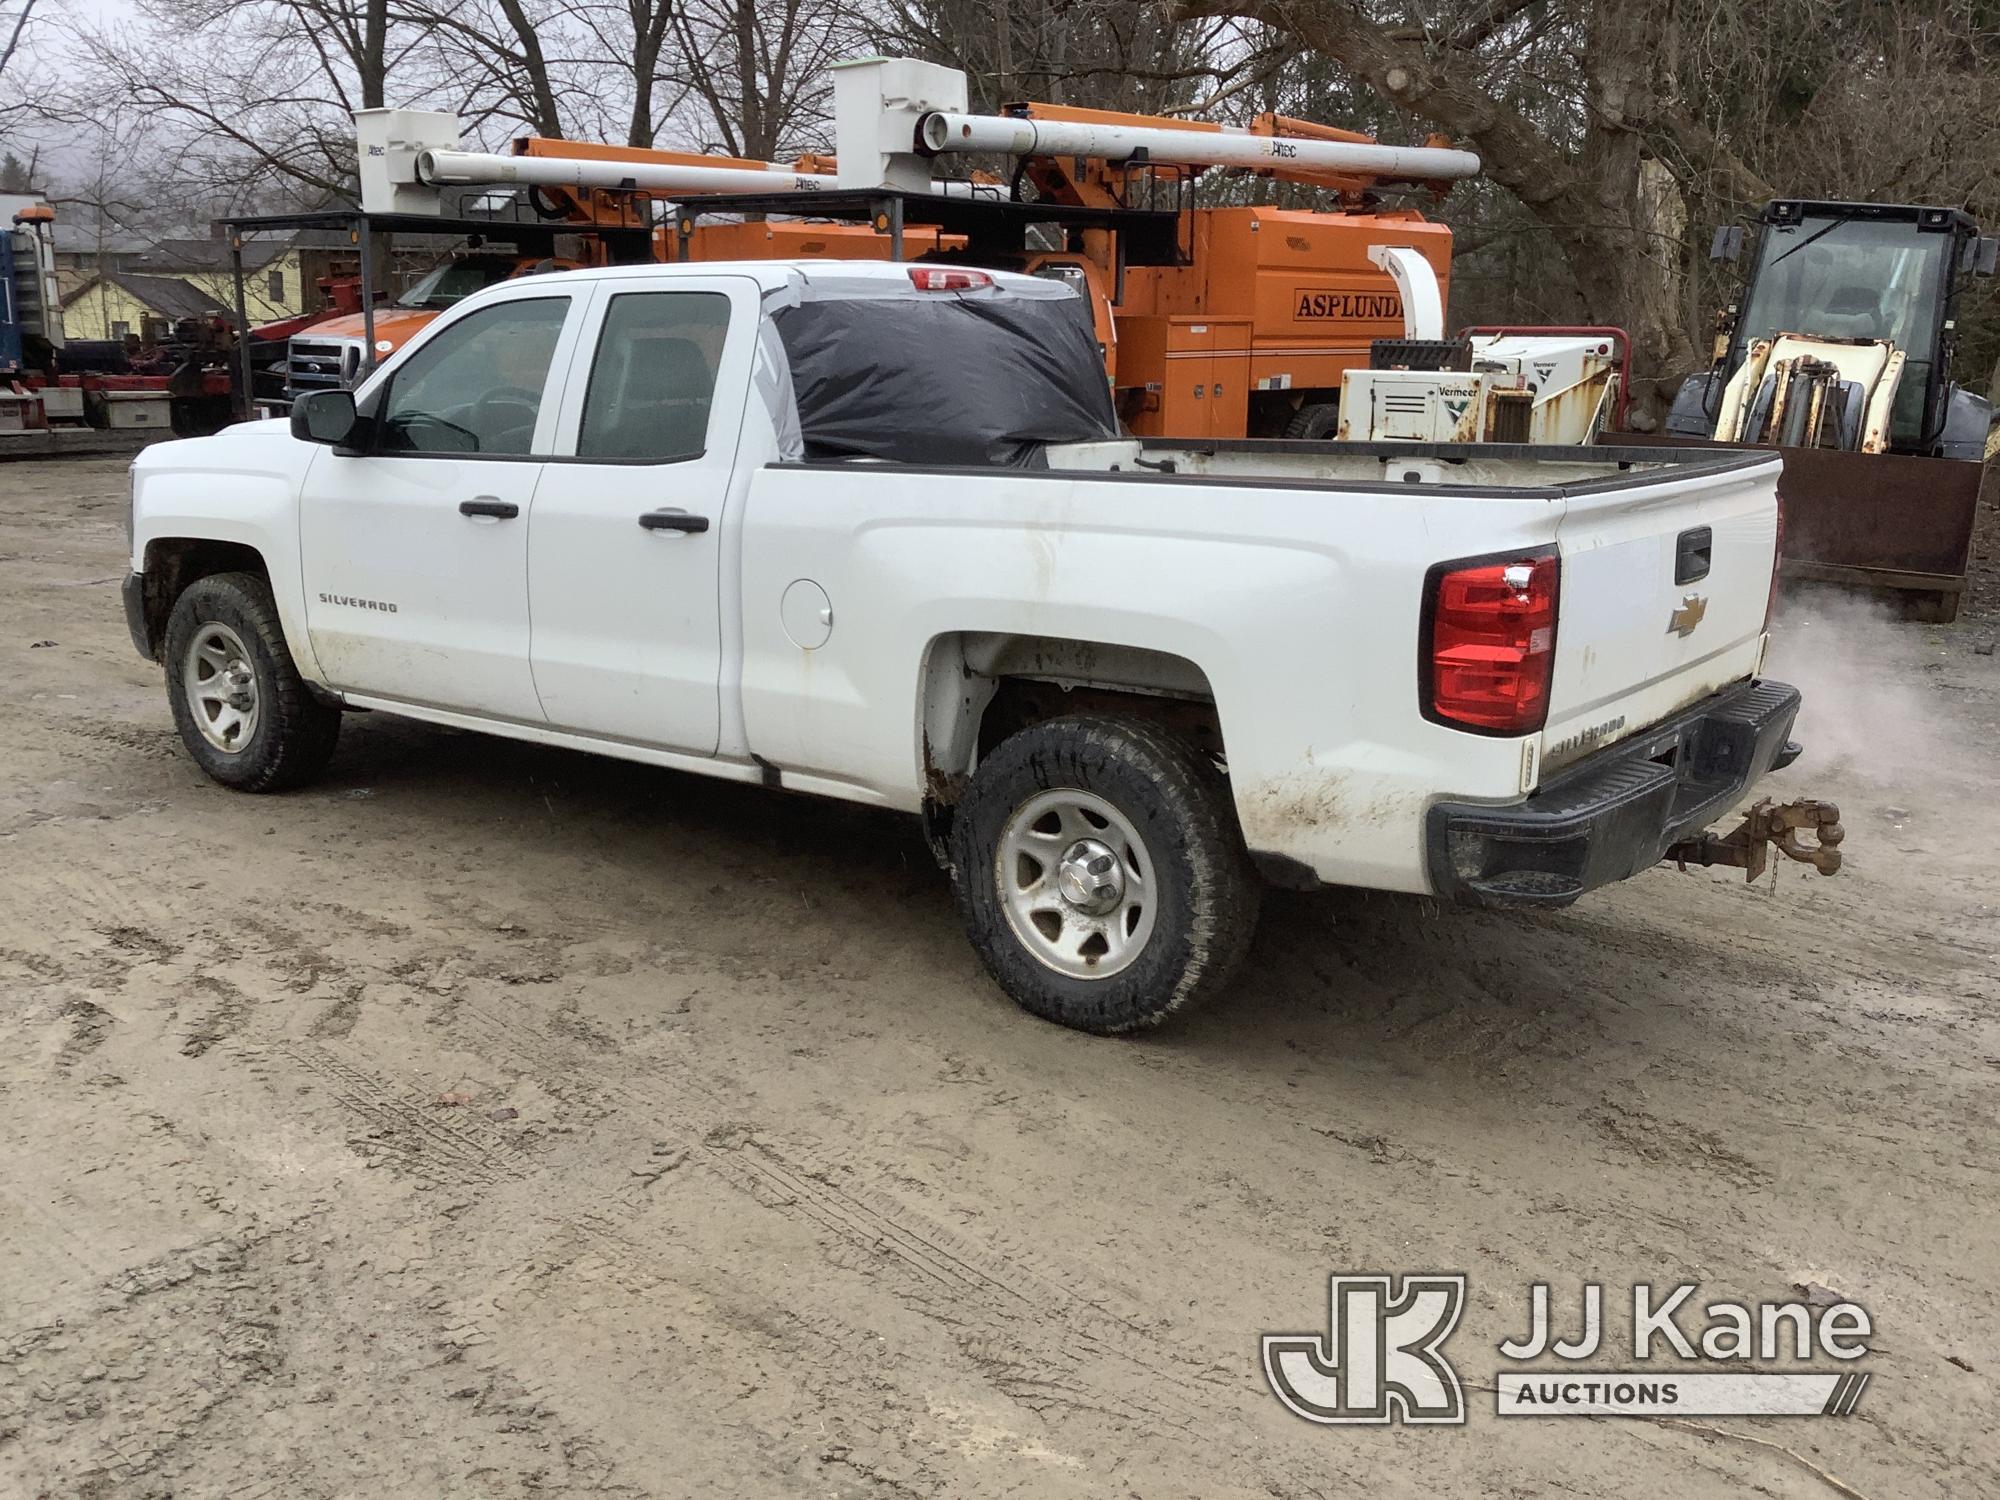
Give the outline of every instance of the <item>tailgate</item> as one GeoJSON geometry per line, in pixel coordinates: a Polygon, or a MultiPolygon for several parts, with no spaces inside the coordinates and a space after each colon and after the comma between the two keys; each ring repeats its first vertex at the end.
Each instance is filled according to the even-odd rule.
{"type": "Polygon", "coordinates": [[[1755,455],[1734,466],[1648,470],[1601,484],[1566,487],[1570,499],[1557,531],[1561,570],[1555,656],[1541,754],[1543,775],[1659,721],[1755,671],[1760,658],[1777,536],[1777,481],[1783,463],[1776,455],[1755,455]]]}

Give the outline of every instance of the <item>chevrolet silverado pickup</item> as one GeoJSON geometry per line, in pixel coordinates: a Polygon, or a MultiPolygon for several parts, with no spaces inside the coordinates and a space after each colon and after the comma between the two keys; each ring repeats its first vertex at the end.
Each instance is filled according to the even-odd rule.
{"type": "Polygon", "coordinates": [[[327,765],[345,710],[373,710],[916,814],[950,879],[970,939],[999,985],[1030,1012],[1093,1032],[1131,1031],[1225,985],[1246,955],[1263,883],[1371,887],[1468,901],[1560,905],[1692,847],[1769,770],[1790,760],[1797,691],[1761,677],[1778,533],[1775,454],[1136,440],[1121,436],[1088,324],[1067,287],[1033,278],[936,266],[761,262],[605,268],[526,278],[477,292],[437,318],[355,391],[316,391],[281,419],[147,448],[133,467],[127,618],[138,651],[162,664],[179,737],[208,776],[248,792],[297,787],[327,765]]]}

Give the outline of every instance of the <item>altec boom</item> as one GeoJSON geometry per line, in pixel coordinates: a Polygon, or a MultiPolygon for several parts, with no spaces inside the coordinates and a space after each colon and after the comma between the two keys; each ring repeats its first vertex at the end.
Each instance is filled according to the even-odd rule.
{"type": "Polygon", "coordinates": [[[1130,125],[1071,120],[933,112],[918,125],[918,141],[930,153],[996,153],[1023,156],[1077,156],[1121,163],[1139,160],[1185,165],[1362,175],[1385,181],[1421,182],[1460,180],[1478,175],[1481,160],[1472,152],[1434,147],[1407,148],[1345,140],[1321,140],[1254,132],[1246,128],[1207,123],[1130,125]]]}
{"type": "Polygon", "coordinates": [[[1480,170],[1478,156],[1437,139],[1423,146],[1388,146],[1353,131],[1267,113],[1241,126],[1023,102],[992,116],[969,113],[963,73],[907,59],[869,58],[832,68],[838,152],[785,163],[539,138],[517,140],[507,155],[461,149],[456,118],[419,112],[380,112],[361,144],[364,207],[436,213],[441,188],[492,184],[533,190],[546,217],[619,230],[659,223],[660,207],[676,206],[653,251],[660,259],[831,255],[874,259],[900,255],[1024,272],[1073,285],[1087,306],[1124,423],[1140,436],[1331,436],[1344,373],[1369,366],[1373,342],[1440,324],[1451,264],[1451,230],[1381,198],[1386,184],[1440,191],[1480,170]],[[1333,196],[1324,208],[1195,204],[1193,182],[1210,169],[1310,186],[1333,196]],[[936,175],[947,157],[1015,158],[1006,182],[936,175]],[[1392,277],[1382,254],[1425,261],[1429,273],[1392,277]],[[853,221],[823,228],[779,217],[792,202],[799,217],[853,221]],[[750,214],[754,222],[720,223],[725,214],[750,214]]]}

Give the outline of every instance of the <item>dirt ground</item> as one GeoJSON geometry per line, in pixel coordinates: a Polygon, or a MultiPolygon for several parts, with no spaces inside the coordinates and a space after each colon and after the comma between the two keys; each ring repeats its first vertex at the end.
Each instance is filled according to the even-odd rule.
{"type": "MultiPolygon", "coordinates": [[[[0,471],[0,1494],[28,1496],[955,1496],[1712,1495],[1919,1497],[2000,1493],[2000,1178],[1999,663],[1987,614],[1952,627],[1893,626],[1840,601],[1789,614],[1775,670],[1807,687],[1806,757],[1779,781],[1844,805],[1851,869],[1832,881],[1789,867],[1772,884],[1662,869],[1558,914],[1487,915],[1361,892],[1272,898],[1248,974],[1227,1000],[1140,1041],[1097,1041],[1030,1020],[983,979],[912,825],[896,817],[370,716],[351,718],[329,780],[305,793],[259,800],[207,784],[174,739],[159,671],[132,654],[121,617],[123,466],[76,460],[0,471]],[[1704,1299],[1782,1297],[1812,1282],[1864,1303],[1876,1323],[1866,1399],[1848,1419],[1500,1420],[1485,1393],[1539,1279],[1573,1319],[1577,1283],[1701,1282],[1704,1299]],[[1324,1330],[1332,1271],[1466,1271],[1470,1303],[1447,1352],[1475,1391],[1464,1429],[1317,1428],[1284,1413],[1257,1369],[1260,1332],[1324,1330]]],[[[1627,1323],[1613,1318],[1600,1368],[1630,1368],[1627,1323]]]]}

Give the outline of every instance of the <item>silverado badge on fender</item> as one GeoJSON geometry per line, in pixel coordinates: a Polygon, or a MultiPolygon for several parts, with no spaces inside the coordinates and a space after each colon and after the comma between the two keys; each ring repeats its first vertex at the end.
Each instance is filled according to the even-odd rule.
{"type": "Polygon", "coordinates": [[[1670,615],[1668,632],[1683,638],[1688,637],[1701,622],[1705,615],[1707,605],[1704,596],[1692,593],[1685,596],[1680,606],[1670,615]]]}

